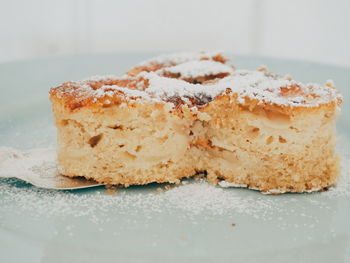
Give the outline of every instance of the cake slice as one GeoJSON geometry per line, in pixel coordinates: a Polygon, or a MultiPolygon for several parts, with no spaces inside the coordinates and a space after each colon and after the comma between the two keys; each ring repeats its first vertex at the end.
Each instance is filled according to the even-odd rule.
{"type": "Polygon", "coordinates": [[[270,193],[317,191],[335,184],[339,173],[339,159],[335,151],[335,122],[342,99],[339,93],[331,82],[324,85],[303,84],[290,78],[271,73],[262,68],[255,71],[235,70],[220,53],[199,52],[165,55],[142,63],[121,76],[95,77],[87,80],[65,83],[49,91],[58,133],[58,160],[60,172],[67,176],[82,176],[102,183],[128,186],[160,182],[178,183],[180,179],[202,173],[212,182],[227,186],[241,186],[270,193]]]}

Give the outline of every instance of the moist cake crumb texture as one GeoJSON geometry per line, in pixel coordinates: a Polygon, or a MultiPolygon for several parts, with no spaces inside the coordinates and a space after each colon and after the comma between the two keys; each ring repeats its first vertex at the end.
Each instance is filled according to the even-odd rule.
{"type": "Polygon", "coordinates": [[[263,68],[256,70],[237,70],[227,63],[227,59],[217,52],[199,52],[165,55],[141,63],[121,76],[94,77],[83,81],[67,82],[49,91],[58,130],[58,161],[61,173],[68,176],[84,176],[103,183],[129,185],[156,182],[178,183],[180,179],[202,173],[213,183],[224,182],[233,186],[242,186],[268,193],[300,192],[317,191],[334,184],[339,174],[339,160],[334,150],[335,142],[335,122],[342,99],[333,82],[329,81],[325,85],[300,83],[288,76],[282,77],[263,68]]]}

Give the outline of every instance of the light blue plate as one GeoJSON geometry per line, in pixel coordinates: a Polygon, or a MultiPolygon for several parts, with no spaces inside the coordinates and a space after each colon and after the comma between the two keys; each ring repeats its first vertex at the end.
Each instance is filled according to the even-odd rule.
{"type": "MultiPolygon", "coordinates": [[[[39,190],[16,180],[0,180],[0,262],[214,262],[350,262],[350,194],[315,193],[311,194],[288,194],[277,196],[266,196],[254,191],[242,189],[223,189],[195,182],[161,193],[157,192],[158,185],[120,189],[116,195],[108,195],[103,187],[79,191],[56,192],[39,190]],[[203,191],[190,193],[192,188],[203,191]],[[197,209],[194,202],[198,203],[197,209]]],[[[140,61],[156,54],[107,54],[71,56],[10,63],[0,65],[0,146],[8,146],[25,149],[55,145],[55,135],[48,98],[48,89],[64,81],[80,79],[99,74],[120,74],[140,61]]],[[[288,73],[302,82],[323,82],[332,78],[344,96],[343,111],[338,123],[341,150],[346,153],[350,146],[349,136],[350,132],[350,69],[304,62],[251,57],[234,57],[234,63],[239,68],[255,69],[262,64],[267,65],[272,71],[284,74],[288,73]]]]}

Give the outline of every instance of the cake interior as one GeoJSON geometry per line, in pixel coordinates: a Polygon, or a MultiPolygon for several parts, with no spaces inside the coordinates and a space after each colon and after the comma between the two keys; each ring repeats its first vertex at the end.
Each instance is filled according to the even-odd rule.
{"type": "Polygon", "coordinates": [[[73,113],[69,112],[63,107],[56,105],[59,118],[57,122],[58,130],[58,159],[62,173],[69,176],[82,176],[109,184],[119,184],[127,186],[134,184],[147,184],[153,182],[163,182],[178,183],[181,178],[192,176],[200,172],[207,175],[208,179],[214,183],[224,180],[238,186],[243,186],[267,192],[273,190],[294,192],[318,190],[334,184],[338,174],[338,156],[334,153],[335,139],[335,126],[336,112],[328,112],[325,108],[306,114],[297,114],[290,116],[264,109],[250,111],[237,105],[233,106],[223,99],[211,103],[196,119],[190,112],[184,111],[180,114],[175,114],[165,105],[139,103],[132,107],[127,104],[92,110],[85,108],[73,113]]]}

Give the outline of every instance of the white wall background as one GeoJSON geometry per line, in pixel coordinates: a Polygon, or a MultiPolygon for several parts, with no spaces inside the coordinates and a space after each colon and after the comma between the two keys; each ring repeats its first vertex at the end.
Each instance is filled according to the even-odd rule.
{"type": "Polygon", "coordinates": [[[0,62],[43,56],[82,53],[118,52],[135,51],[157,51],[161,52],[183,50],[218,49],[235,53],[310,60],[341,65],[350,66],[350,0],[195,0],[56,0],[0,0],[0,62]]]}

